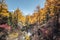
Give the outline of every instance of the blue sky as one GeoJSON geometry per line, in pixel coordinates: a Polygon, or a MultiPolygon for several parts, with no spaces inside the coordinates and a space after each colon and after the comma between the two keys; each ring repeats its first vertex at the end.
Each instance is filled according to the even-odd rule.
{"type": "Polygon", "coordinates": [[[8,5],[8,10],[11,11],[16,10],[18,8],[22,11],[24,15],[31,14],[33,13],[36,8],[36,6],[40,5],[41,8],[45,7],[44,6],[45,0],[6,0],[6,4],[8,5]]]}

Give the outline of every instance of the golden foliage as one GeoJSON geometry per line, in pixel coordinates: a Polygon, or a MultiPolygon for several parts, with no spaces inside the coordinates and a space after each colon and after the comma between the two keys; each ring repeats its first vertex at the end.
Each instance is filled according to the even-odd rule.
{"type": "MultiPolygon", "coordinates": [[[[49,15],[50,17],[54,16],[54,6],[55,8],[54,3],[52,4],[53,1],[51,0],[47,0],[46,2],[47,6],[46,4],[45,7],[40,9],[39,5],[38,7],[37,5],[37,10],[31,15],[27,15],[26,17],[24,16],[23,15],[21,11],[21,9],[20,11],[18,7],[14,12],[13,14],[12,12],[12,18],[14,22],[14,18],[18,20],[18,22],[22,22],[24,25],[27,21],[29,24],[32,24],[38,21],[39,22],[43,22],[43,20],[46,20],[46,14],[48,13],[48,9],[50,9],[50,14],[49,15]]],[[[4,17],[5,16],[9,17],[9,14],[8,9],[6,4],[0,4],[0,15],[1,13],[4,17]],[[1,6],[2,6],[2,7],[1,8],[1,6]]]]}

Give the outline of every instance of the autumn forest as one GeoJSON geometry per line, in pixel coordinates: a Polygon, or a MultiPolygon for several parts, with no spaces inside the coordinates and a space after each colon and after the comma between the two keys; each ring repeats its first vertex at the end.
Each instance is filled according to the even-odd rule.
{"type": "MultiPolygon", "coordinates": [[[[46,34],[44,34],[46,38],[46,40],[48,40],[47,36],[50,38],[49,40],[52,40],[52,38],[51,38],[52,36],[49,36],[53,33],[51,30],[53,30],[54,29],[55,30],[54,28],[56,27],[56,31],[58,29],[58,33],[55,33],[53,36],[55,35],[56,36],[55,34],[57,34],[60,35],[59,33],[60,33],[60,25],[59,24],[60,24],[60,0],[46,0],[45,5],[44,5],[44,8],[40,8],[40,6],[39,5],[37,5],[36,10],[34,10],[34,13],[32,15],[27,15],[25,16],[23,15],[23,12],[18,8],[12,12],[8,11],[8,5],[5,3],[5,0],[0,1],[0,15],[2,15],[2,16],[0,16],[0,20],[1,18],[6,17],[7,18],[7,23],[8,25],[11,26],[12,29],[17,29],[22,31],[27,31],[30,30],[31,33],[34,33],[35,32],[36,33],[36,29],[38,31],[39,28],[44,31],[44,29],[41,28],[47,28],[48,31],[46,32],[46,34]],[[24,27],[26,27],[26,29],[24,27]],[[32,31],[33,29],[34,31],[32,31]],[[51,32],[50,34],[49,32],[51,32]],[[59,25],[57,26],[57,25],[59,25]],[[30,28],[30,27],[32,27],[30,28]],[[19,29],[19,28],[21,28],[19,29]]],[[[57,40],[57,39],[60,40],[60,36],[58,36],[59,37],[53,40],[57,40]]],[[[42,40],[37,38],[37,37],[36,40],[42,40]]],[[[33,38],[31,40],[35,40],[33,39],[35,37],[33,36],[33,38]]],[[[5,19],[3,19],[4,22],[6,21],[5,19]],[[5,21],[4,21],[5,20],[5,21]]],[[[3,21],[0,21],[0,23],[3,21]]],[[[36,36],[37,34],[34,34],[36,36]]],[[[28,39],[25,39],[28,40],[28,39]]],[[[54,31],[55,32],[55,31],[54,31]]],[[[19,32],[20,33],[20,32],[19,32]]],[[[40,37],[40,36],[39,36],[40,37]]],[[[44,39],[43,40],[44,40],[44,39]]]]}

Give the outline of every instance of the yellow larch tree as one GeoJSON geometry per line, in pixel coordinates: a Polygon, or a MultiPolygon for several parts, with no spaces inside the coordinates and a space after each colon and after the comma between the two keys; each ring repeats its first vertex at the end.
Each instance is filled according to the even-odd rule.
{"type": "Polygon", "coordinates": [[[25,22],[25,18],[22,14],[21,10],[18,8],[17,8],[14,13],[13,16],[14,14],[14,18],[15,16],[17,21],[22,23],[24,26],[25,22]]]}
{"type": "Polygon", "coordinates": [[[4,1],[5,0],[1,0],[3,1],[0,1],[0,15],[1,13],[4,17],[5,16],[9,17],[9,12],[7,6],[4,1]]]}

